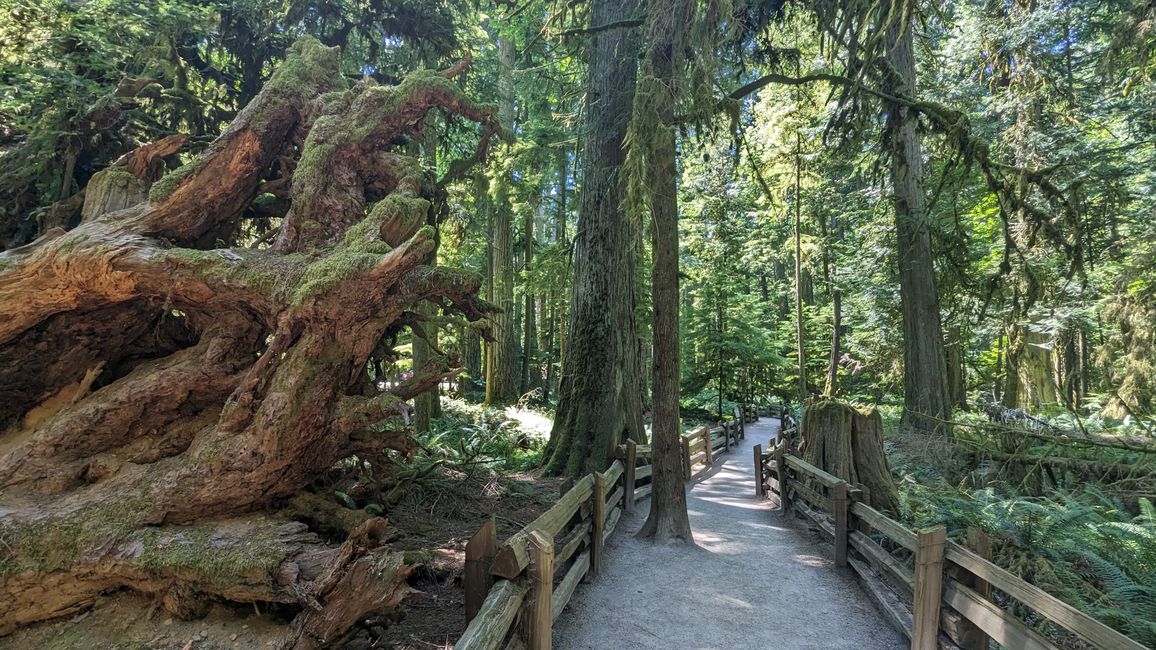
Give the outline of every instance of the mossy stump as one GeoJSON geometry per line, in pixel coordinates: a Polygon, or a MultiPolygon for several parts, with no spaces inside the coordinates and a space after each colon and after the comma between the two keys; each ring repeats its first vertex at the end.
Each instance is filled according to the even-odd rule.
{"type": "Polygon", "coordinates": [[[816,399],[805,405],[800,432],[801,436],[800,455],[805,461],[848,482],[866,488],[870,507],[885,512],[896,512],[898,508],[897,490],[888,465],[882,442],[882,420],[877,410],[870,406],[856,406],[833,399],[816,399]]]}

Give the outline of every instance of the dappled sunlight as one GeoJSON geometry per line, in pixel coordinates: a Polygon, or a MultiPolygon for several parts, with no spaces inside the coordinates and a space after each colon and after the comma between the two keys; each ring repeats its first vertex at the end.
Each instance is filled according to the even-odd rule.
{"type": "MultiPolygon", "coordinates": [[[[748,428],[747,438],[729,451],[716,453],[713,466],[688,485],[687,504],[695,546],[660,546],[615,533],[599,580],[578,589],[573,610],[556,621],[554,641],[559,650],[584,650],[596,648],[627,648],[651,650],[674,648],[718,649],[735,647],[802,648],[900,648],[904,641],[877,614],[855,584],[843,573],[833,570],[824,545],[779,512],[774,500],[757,498],[754,493],[752,448],[772,427],[761,422],[748,428]],[[839,620],[842,627],[859,631],[855,638],[813,635],[814,619],[839,620]],[[796,639],[800,643],[752,644],[743,630],[764,629],[772,623],[783,639],[796,639]]],[[[649,507],[643,502],[622,529],[634,533],[645,518],[649,507]]]]}
{"type": "Polygon", "coordinates": [[[517,422],[521,430],[541,439],[548,439],[553,425],[553,420],[542,413],[531,409],[522,409],[515,406],[509,406],[504,410],[506,417],[517,422]]]}

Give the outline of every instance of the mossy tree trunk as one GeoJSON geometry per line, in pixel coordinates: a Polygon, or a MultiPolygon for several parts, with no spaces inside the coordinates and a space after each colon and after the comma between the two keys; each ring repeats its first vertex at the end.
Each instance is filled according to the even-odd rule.
{"type": "Polygon", "coordinates": [[[618,25],[637,17],[637,1],[595,0],[590,4],[590,25],[611,27],[591,34],[583,135],[583,178],[578,223],[574,244],[574,272],[568,333],[565,339],[558,407],[547,451],[547,470],[572,476],[605,469],[616,445],[628,436],[640,440],[644,436],[637,354],[634,283],[635,263],[631,227],[622,205],[624,189],[619,175],[625,156],[623,143],[630,118],[636,81],[639,38],[634,28],[618,25]]]}
{"type": "Polygon", "coordinates": [[[648,74],[636,97],[635,103],[640,122],[655,121],[651,128],[649,177],[653,260],[652,272],[653,330],[653,424],[652,429],[653,487],[649,515],[637,536],[661,543],[694,543],[688,515],[680,432],[679,254],[676,148],[676,135],[672,124],[676,102],[675,89],[680,85],[675,76],[682,74],[681,65],[684,26],[693,18],[694,7],[685,0],[651,0],[647,4],[649,39],[645,68],[648,74]]]}
{"type": "Polygon", "coordinates": [[[0,631],[76,611],[104,591],[126,588],[154,594],[176,616],[196,615],[213,599],[300,605],[289,646],[305,648],[329,645],[357,618],[408,595],[401,556],[381,544],[385,521],[373,518],[339,547],[329,546],[299,525],[269,513],[344,458],[383,459],[386,450],[411,448],[407,402],[454,372],[454,361],[435,355],[407,381],[381,394],[366,379],[370,356],[393,358],[392,343],[404,328],[420,329],[422,303],[481,322],[490,308],[476,297],[481,280],[473,274],[431,265],[435,231],[425,223],[433,200],[442,193],[417,161],[392,147],[419,132],[427,112],[438,107],[486,126],[479,155],[499,128],[490,111],[472,103],[446,75],[423,71],[390,88],[363,81],[349,88],[338,70],[338,51],[306,38],[294,46],[265,87],[200,158],[152,184],[147,199],[125,209],[94,214],[72,232],[52,231],[29,246],[0,254],[0,558],[0,631]],[[262,250],[212,248],[258,197],[269,190],[282,193],[288,206],[275,246],[262,250]]]}
{"type": "Polygon", "coordinates": [[[850,483],[861,485],[867,489],[871,506],[883,512],[898,512],[898,495],[883,448],[881,415],[872,407],[856,407],[833,399],[815,398],[805,406],[800,432],[801,443],[799,454],[807,462],[850,483]]]}

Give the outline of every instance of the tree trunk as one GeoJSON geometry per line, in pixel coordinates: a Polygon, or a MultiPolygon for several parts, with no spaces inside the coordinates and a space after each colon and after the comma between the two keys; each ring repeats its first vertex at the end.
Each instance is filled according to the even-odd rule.
{"type": "Polygon", "coordinates": [[[653,380],[652,460],[653,464],[651,503],[649,515],[637,536],[652,539],[657,543],[694,542],[688,517],[680,434],[679,254],[676,149],[675,131],[671,125],[676,98],[674,90],[679,84],[674,75],[682,73],[675,67],[676,44],[681,45],[683,28],[693,17],[693,6],[682,0],[652,0],[648,3],[649,43],[647,65],[655,83],[642,90],[635,102],[651,102],[651,118],[655,121],[650,154],[650,201],[652,222],[653,380]]]}
{"type": "Polygon", "coordinates": [[[805,293],[803,283],[803,274],[801,240],[801,168],[802,164],[801,135],[796,133],[795,168],[794,209],[794,267],[796,318],[798,389],[798,399],[800,404],[806,400],[808,393],[806,371],[805,338],[805,331],[803,315],[803,306],[805,302],[805,293]]]}
{"type": "MultiPolygon", "coordinates": [[[[502,310],[495,316],[492,332],[493,339],[487,347],[486,404],[509,404],[517,399],[517,344],[514,323],[513,215],[509,191],[513,180],[504,169],[495,186],[492,256],[492,270],[494,281],[493,301],[502,310]]],[[[513,72],[515,57],[513,41],[503,37],[498,44],[500,68],[499,89],[499,122],[504,129],[512,133],[514,118],[514,95],[513,72]]]]}
{"type": "MultiPolygon", "coordinates": [[[[521,360],[520,385],[519,392],[525,394],[534,389],[542,382],[536,371],[534,359],[537,341],[537,335],[535,293],[525,289],[523,319],[523,340],[521,360]]],[[[526,210],[523,219],[522,227],[523,247],[523,269],[526,273],[530,272],[534,249],[534,219],[536,210],[526,210]]]]}
{"type": "MultiPolygon", "coordinates": [[[[547,470],[576,477],[591,471],[604,469],[613,450],[627,436],[638,441],[644,438],[636,359],[637,351],[634,284],[635,257],[631,239],[631,227],[622,208],[623,187],[618,176],[624,159],[623,143],[628,125],[636,80],[636,57],[640,41],[633,28],[617,26],[592,33],[587,77],[582,188],[578,228],[575,236],[573,287],[556,417],[547,451],[547,470]]],[[[591,0],[591,26],[613,25],[637,17],[638,0],[591,0]]]]}
{"type": "Polygon", "coordinates": [[[52,232],[31,245],[0,254],[0,491],[0,635],[14,627],[74,612],[102,592],[125,587],[156,595],[175,616],[195,615],[214,599],[299,605],[292,648],[326,646],[362,615],[407,596],[400,555],[381,545],[385,520],[370,520],[341,547],[328,547],[299,525],[265,515],[345,457],[381,458],[387,449],[410,450],[412,429],[405,423],[406,402],[453,373],[446,359],[435,357],[412,378],[386,392],[363,396],[369,358],[396,355],[389,344],[404,327],[420,328],[419,305],[429,301],[479,322],[489,309],[477,299],[478,279],[471,273],[431,265],[435,234],[424,224],[436,189],[417,160],[390,149],[390,143],[417,132],[426,113],[437,107],[486,126],[482,150],[499,127],[489,110],[475,105],[441,74],[420,71],[395,88],[362,82],[349,89],[338,69],[338,51],[306,38],[294,45],[265,88],[198,160],[152,184],[147,201],[123,210],[96,215],[67,234],[52,232]],[[274,249],[209,249],[262,192],[264,177],[278,159],[292,161],[291,205],[274,249]]]}
{"type": "MultiPolygon", "coordinates": [[[[890,170],[896,225],[904,342],[904,410],[901,423],[905,428],[924,432],[949,433],[951,409],[946,380],[947,375],[932,252],[930,223],[926,211],[922,185],[923,173],[921,144],[916,128],[917,117],[905,105],[895,102],[885,102],[886,124],[884,131],[884,147],[890,157],[890,170]]],[[[912,23],[893,19],[886,31],[886,63],[891,72],[885,77],[884,90],[890,95],[908,98],[916,97],[912,23]]]]}
{"type": "Polygon", "coordinates": [[[832,341],[825,391],[826,397],[834,397],[837,393],[837,373],[840,355],[841,319],[841,293],[840,289],[833,289],[832,294],[833,306],[833,316],[832,341]]]}

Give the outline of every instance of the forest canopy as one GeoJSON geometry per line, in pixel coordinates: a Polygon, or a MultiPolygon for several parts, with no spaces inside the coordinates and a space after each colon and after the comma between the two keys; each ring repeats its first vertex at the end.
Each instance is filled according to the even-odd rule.
{"type": "Polygon", "coordinates": [[[878,409],[898,493],[892,513],[911,523],[983,528],[998,536],[1002,564],[1144,643],[1156,643],[1156,439],[1156,3],[1145,1],[788,2],[781,0],[476,0],[0,0],[0,595],[0,634],[87,608],[95,596],[121,587],[147,594],[178,618],[203,616],[210,602],[274,603],[289,610],[296,647],[319,647],[412,596],[411,560],[388,543],[409,513],[440,508],[434,494],[487,491],[526,469],[544,481],[605,470],[628,440],[655,447],[655,507],[643,533],[659,540],[689,540],[678,443],[689,426],[733,417],[741,404],[784,405],[796,413],[820,397],[878,409]],[[510,413],[534,413],[549,423],[534,436],[518,429],[510,413]],[[212,539],[230,551],[206,566],[198,555],[212,539]],[[364,590],[367,572],[390,577],[364,590]]]}

